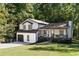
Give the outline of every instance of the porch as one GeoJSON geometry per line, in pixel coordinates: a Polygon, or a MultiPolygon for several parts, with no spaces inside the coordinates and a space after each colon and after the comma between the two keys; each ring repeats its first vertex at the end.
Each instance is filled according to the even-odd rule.
{"type": "Polygon", "coordinates": [[[47,37],[52,38],[50,37],[55,38],[67,38],[68,37],[67,30],[68,29],[41,29],[40,31],[39,29],[38,37],[43,36],[43,37],[47,37]]]}
{"type": "Polygon", "coordinates": [[[40,41],[42,39],[44,41],[57,42],[64,42],[62,43],[66,42],[70,42],[72,41],[68,39],[67,29],[41,29],[43,30],[39,30],[39,35],[38,33],[39,39],[40,41]]]}

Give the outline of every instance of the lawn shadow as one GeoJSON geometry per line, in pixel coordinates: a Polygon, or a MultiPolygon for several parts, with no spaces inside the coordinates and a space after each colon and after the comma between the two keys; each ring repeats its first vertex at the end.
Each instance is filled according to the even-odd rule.
{"type": "Polygon", "coordinates": [[[79,44],[69,44],[71,45],[67,45],[69,46],[67,47],[63,45],[60,46],[60,45],[56,47],[54,46],[36,46],[28,49],[31,50],[39,51],[37,50],[42,51],[53,51],[66,52],[78,52],[79,50],[79,44]]]}
{"type": "Polygon", "coordinates": [[[73,48],[79,48],[79,44],[72,44],[68,47],[73,48]]]}

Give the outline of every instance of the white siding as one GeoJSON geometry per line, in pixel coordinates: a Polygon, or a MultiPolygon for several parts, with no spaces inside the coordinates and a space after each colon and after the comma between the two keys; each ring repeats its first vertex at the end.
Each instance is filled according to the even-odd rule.
{"type": "MultiPolygon", "coordinates": [[[[26,30],[28,30],[28,25],[31,24],[27,22],[23,24],[20,24],[19,29],[23,29],[24,31],[23,26],[24,25],[26,25],[26,30]]],[[[32,29],[38,29],[38,23],[32,22],[33,24],[32,25],[32,29]]]]}
{"type": "Polygon", "coordinates": [[[54,33],[57,35],[61,34],[60,33],[60,30],[61,30],[65,33],[63,34],[66,35],[66,29],[58,29],[54,29],[54,32],[53,31],[52,29],[52,33],[54,33]]]}
{"type": "Polygon", "coordinates": [[[38,31],[36,34],[36,43],[38,40],[38,31]]]}
{"type": "Polygon", "coordinates": [[[64,31],[64,35],[68,34],[66,32],[66,28],[64,31]]]}
{"type": "Polygon", "coordinates": [[[33,22],[32,27],[32,29],[38,29],[38,23],[33,22]]]}
{"type": "Polygon", "coordinates": [[[46,25],[40,24],[38,24],[38,26],[39,28],[44,26],[46,25]]]}
{"type": "Polygon", "coordinates": [[[31,24],[27,22],[23,24],[26,25],[26,30],[30,30],[28,29],[28,25],[29,25],[31,24]]]}
{"type": "MultiPolygon", "coordinates": [[[[19,35],[20,34],[24,36],[24,42],[33,43],[35,43],[37,41],[36,34],[37,33],[17,33],[17,36],[19,35]],[[29,40],[31,41],[27,41],[27,35],[29,35],[29,40]]],[[[17,41],[18,41],[18,37],[17,37],[17,41]]]]}
{"type": "Polygon", "coordinates": [[[32,24],[32,29],[39,29],[37,28],[42,27],[46,25],[40,24],[39,23],[29,20],[27,20],[27,22],[23,24],[20,24],[19,29],[23,29],[23,25],[26,25],[26,30],[28,30],[28,26],[30,23],[29,22],[33,23],[32,24]]]}
{"type": "Polygon", "coordinates": [[[49,37],[51,37],[52,32],[50,28],[48,32],[49,33],[49,37]]]}
{"type": "Polygon", "coordinates": [[[19,29],[28,30],[28,25],[31,25],[29,24],[31,23],[27,22],[23,24],[20,24],[19,29]],[[26,25],[26,29],[23,29],[23,26],[26,25]]]}
{"type": "Polygon", "coordinates": [[[59,33],[59,29],[54,29],[54,33],[55,35],[59,35],[60,31],[59,33]]]}
{"type": "MultiPolygon", "coordinates": [[[[30,20],[26,20],[32,23],[32,29],[38,29],[38,23],[35,22],[30,20]]],[[[26,26],[27,26],[27,25],[26,24],[26,26]]]]}
{"type": "Polygon", "coordinates": [[[32,25],[33,25],[32,29],[37,29],[46,25],[40,24],[39,23],[29,20],[27,20],[33,23],[32,25]]]}
{"type": "Polygon", "coordinates": [[[69,26],[68,30],[67,28],[68,38],[72,38],[73,33],[72,32],[73,28],[72,30],[72,21],[69,21],[68,26],[69,24],[69,26]]]}

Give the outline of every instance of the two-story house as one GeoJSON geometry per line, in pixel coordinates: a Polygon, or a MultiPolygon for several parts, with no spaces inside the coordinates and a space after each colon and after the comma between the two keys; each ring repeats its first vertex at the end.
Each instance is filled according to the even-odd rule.
{"type": "Polygon", "coordinates": [[[72,40],[73,35],[72,22],[73,21],[69,21],[64,23],[48,23],[43,21],[32,19],[28,19],[26,20],[19,25],[19,30],[17,31],[16,40],[20,42],[23,42],[34,43],[38,41],[39,37],[44,36],[42,37],[47,37],[51,38],[52,36],[52,40],[54,38],[60,38],[68,40],[72,40]]]}
{"type": "Polygon", "coordinates": [[[23,42],[34,43],[38,41],[38,28],[42,27],[48,24],[48,23],[43,21],[32,19],[28,19],[26,20],[19,25],[19,30],[17,32],[16,38],[17,36],[16,40],[20,42],[23,42]]]}

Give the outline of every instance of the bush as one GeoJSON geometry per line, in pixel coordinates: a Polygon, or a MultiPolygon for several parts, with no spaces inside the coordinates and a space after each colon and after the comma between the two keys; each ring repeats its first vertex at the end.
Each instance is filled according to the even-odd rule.
{"type": "Polygon", "coordinates": [[[73,41],[70,39],[63,38],[65,39],[61,38],[54,38],[53,37],[52,42],[61,43],[65,43],[69,44],[73,41]]]}
{"type": "Polygon", "coordinates": [[[79,44],[79,39],[77,38],[73,38],[72,42],[75,44],[79,44]]]}
{"type": "Polygon", "coordinates": [[[38,42],[43,42],[48,41],[49,38],[41,36],[38,38],[38,42]]]}
{"type": "Polygon", "coordinates": [[[9,43],[11,39],[11,37],[6,35],[4,35],[5,41],[7,43],[9,43]]]}
{"type": "Polygon", "coordinates": [[[3,43],[9,43],[10,41],[10,37],[9,37],[6,35],[0,35],[0,42],[3,43]]]}
{"type": "Polygon", "coordinates": [[[5,42],[5,40],[4,36],[0,35],[0,40],[1,44],[3,42],[5,42]]]}

